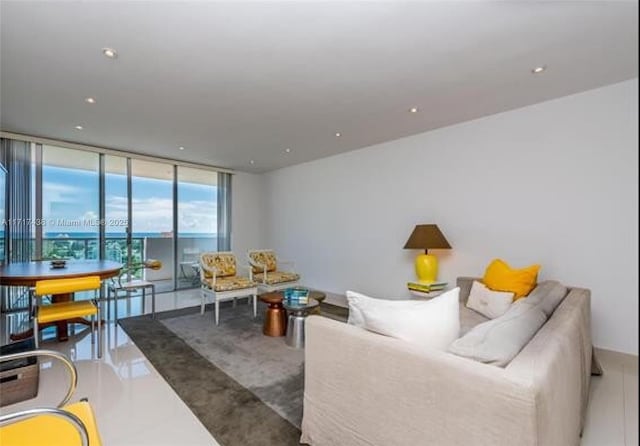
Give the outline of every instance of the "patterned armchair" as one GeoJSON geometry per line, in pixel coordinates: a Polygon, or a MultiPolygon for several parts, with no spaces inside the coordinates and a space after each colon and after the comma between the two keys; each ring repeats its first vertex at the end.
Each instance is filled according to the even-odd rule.
{"type": "Polygon", "coordinates": [[[253,310],[254,318],[257,314],[257,284],[249,278],[237,274],[237,264],[235,255],[231,252],[212,252],[208,253],[203,253],[200,257],[200,274],[202,295],[201,306],[201,314],[204,314],[205,302],[208,297],[212,297],[214,308],[215,322],[217,326],[219,322],[219,302],[233,299],[235,307],[235,302],[238,297],[244,297],[253,298],[253,310]]]}
{"type": "Polygon", "coordinates": [[[255,281],[260,288],[266,291],[274,291],[290,287],[296,286],[300,278],[299,274],[294,271],[295,267],[293,262],[280,261],[273,250],[250,250],[248,253],[248,259],[250,266],[250,279],[255,281]]]}

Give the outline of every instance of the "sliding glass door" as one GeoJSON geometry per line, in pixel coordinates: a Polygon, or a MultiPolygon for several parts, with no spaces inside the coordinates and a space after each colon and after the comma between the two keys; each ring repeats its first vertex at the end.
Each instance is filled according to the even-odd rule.
{"type": "Polygon", "coordinates": [[[164,266],[159,270],[145,270],[145,278],[155,282],[157,292],[174,290],[174,205],[174,166],[169,164],[133,159],[131,159],[131,226],[132,248],[136,246],[134,241],[142,243],[142,250],[138,252],[132,252],[132,261],[140,261],[143,254],[148,258],[160,260],[164,266]]]}
{"type": "MultiPolygon", "coordinates": [[[[104,220],[105,225],[103,258],[125,264],[130,263],[127,240],[127,231],[129,223],[128,162],[127,158],[118,156],[104,155],[104,207],[105,211],[104,220]]],[[[138,257],[142,257],[141,253],[142,249],[141,243],[134,243],[131,250],[138,253],[138,257]]]]}
{"type": "Polygon", "coordinates": [[[42,232],[42,259],[99,259],[99,189],[99,155],[95,153],[52,146],[42,146],[42,232]]]}
{"type": "Polygon", "coordinates": [[[178,233],[176,257],[178,261],[177,279],[176,284],[178,288],[188,288],[199,284],[199,275],[198,263],[200,254],[217,250],[217,173],[200,169],[177,166],[177,225],[178,233]]]}
{"type": "Polygon", "coordinates": [[[24,235],[8,231],[8,246],[24,245],[24,255],[19,256],[17,247],[10,261],[25,261],[31,259],[102,259],[113,260],[126,265],[148,259],[157,259],[163,262],[163,269],[143,271],[135,275],[154,282],[158,292],[199,286],[198,260],[202,253],[230,248],[225,244],[228,239],[228,224],[220,225],[228,213],[228,198],[220,189],[228,190],[228,175],[204,168],[179,165],[161,160],[143,159],[112,151],[101,152],[2,139],[2,157],[10,160],[10,143],[24,146],[24,159],[6,164],[16,178],[24,178],[12,185],[12,197],[27,197],[19,213],[11,206],[5,218],[33,222],[24,235]]]}

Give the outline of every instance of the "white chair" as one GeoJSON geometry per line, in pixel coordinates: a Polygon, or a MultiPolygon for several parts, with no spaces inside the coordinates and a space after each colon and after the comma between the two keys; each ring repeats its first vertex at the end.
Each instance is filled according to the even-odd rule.
{"type": "Polygon", "coordinates": [[[182,259],[179,263],[180,271],[180,278],[186,281],[190,281],[194,284],[197,285],[199,278],[198,272],[200,251],[198,248],[184,248],[183,250],[182,259]]]}
{"type": "Polygon", "coordinates": [[[279,260],[273,250],[269,249],[262,250],[249,250],[247,254],[249,263],[251,265],[250,272],[250,279],[255,281],[260,289],[266,292],[271,292],[287,288],[296,286],[301,276],[295,272],[295,267],[294,262],[279,260]]]}
{"type": "Polygon", "coordinates": [[[206,299],[211,297],[214,304],[214,310],[215,324],[218,325],[219,321],[219,306],[220,302],[228,300],[235,300],[239,297],[244,297],[253,298],[253,316],[257,317],[257,287],[255,282],[246,277],[237,275],[237,265],[235,255],[231,252],[216,252],[214,253],[203,253],[200,258],[201,296],[201,314],[204,314],[206,299]]]}

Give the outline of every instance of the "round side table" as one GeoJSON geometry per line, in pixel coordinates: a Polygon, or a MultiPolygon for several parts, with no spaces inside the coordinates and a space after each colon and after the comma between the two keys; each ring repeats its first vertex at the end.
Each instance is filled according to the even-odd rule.
{"type": "Polygon", "coordinates": [[[283,300],[282,292],[273,292],[264,294],[259,297],[261,301],[267,303],[268,307],[265,314],[263,329],[263,334],[267,336],[279,337],[280,336],[286,336],[287,319],[286,312],[282,304],[283,300]]]}
{"type": "Polygon", "coordinates": [[[284,308],[289,312],[286,334],[286,344],[291,347],[301,349],[299,348],[304,348],[305,340],[304,322],[306,317],[321,304],[313,298],[309,298],[307,303],[302,303],[295,301],[289,301],[285,300],[283,303],[284,308]]]}
{"type": "Polygon", "coordinates": [[[314,299],[318,301],[320,305],[319,305],[312,310],[310,314],[315,314],[320,315],[321,313],[321,306],[326,297],[325,293],[319,291],[311,290],[308,297],[311,299],[314,299]]]}

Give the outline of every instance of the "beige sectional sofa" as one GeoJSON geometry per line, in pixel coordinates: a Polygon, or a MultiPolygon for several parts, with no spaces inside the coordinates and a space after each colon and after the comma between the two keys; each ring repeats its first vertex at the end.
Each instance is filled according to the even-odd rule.
{"type": "MultiPolygon", "coordinates": [[[[590,323],[590,293],[587,289],[569,288],[568,293],[544,325],[506,367],[485,364],[446,352],[420,349],[402,341],[319,316],[309,317],[306,326],[305,391],[301,442],[316,446],[490,445],[566,446],[579,444],[589,394],[592,354],[590,323]]],[[[461,278],[458,283],[461,288],[461,320],[464,332],[486,319],[470,314],[464,306],[472,278],[461,278]]]]}

